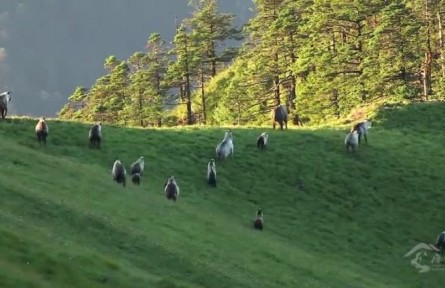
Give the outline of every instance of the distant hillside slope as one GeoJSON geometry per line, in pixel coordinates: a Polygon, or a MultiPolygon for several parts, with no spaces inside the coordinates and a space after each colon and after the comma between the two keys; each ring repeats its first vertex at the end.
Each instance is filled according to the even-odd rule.
{"type": "Polygon", "coordinates": [[[150,130],[103,127],[103,150],[88,149],[87,136],[90,125],[49,120],[50,133],[47,147],[39,147],[34,135],[35,120],[9,119],[0,122],[1,151],[0,184],[0,287],[305,287],[443,287],[444,271],[433,271],[420,275],[404,255],[419,242],[433,243],[438,232],[443,230],[444,177],[443,122],[437,121],[445,111],[443,103],[387,109],[378,115],[376,125],[370,130],[369,145],[363,145],[356,156],[346,154],[343,144],[346,129],[333,129],[273,131],[267,128],[233,128],[236,155],[225,163],[217,162],[218,189],[208,188],[205,181],[206,166],[223,134],[225,129],[198,128],[150,130]],[[139,187],[130,184],[125,189],[111,180],[111,166],[116,156],[128,166],[141,155],[146,159],[146,172],[139,187]],[[181,193],[176,203],[167,201],[163,194],[163,184],[170,174],[178,179],[181,193]],[[258,207],[264,208],[265,230],[260,232],[252,230],[251,222],[258,207]],[[263,131],[270,131],[270,146],[263,153],[255,147],[256,137],[263,131]]]}

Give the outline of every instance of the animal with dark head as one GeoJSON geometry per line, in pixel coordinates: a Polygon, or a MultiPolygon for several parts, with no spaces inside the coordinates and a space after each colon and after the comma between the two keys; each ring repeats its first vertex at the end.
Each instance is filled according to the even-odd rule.
{"type": "Polygon", "coordinates": [[[113,165],[112,171],[113,181],[114,181],[118,183],[122,183],[124,188],[125,186],[126,188],[126,170],[124,166],[120,160],[116,160],[113,165]]]}
{"type": "Polygon", "coordinates": [[[351,132],[353,131],[357,131],[358,135],[358,143],[360,146],[362,136],[363,136],[367,145],[368,142],[367,137],[368,131],[372,126],[372,121],[368,120],[366,120],[364,121],[356,124],[351,128],[351,132]]]}
{"type": "Polygon", "coordinates": [[[268,134],[267,132],[263,132],[257,139],[257,147],[261,149],[267,148],[266,147],[268,140],[268,134]]]}
{"type": "Polygon", "coordinates": [[[345,143],[346,149],[350,152],[354,152],[357,150],[358,146],[358,132],[354,130],[346,135],[345,139],[345,143]]]}
{"type": "Polygon", "coordinates": [[[233,156],[234,150],[233,138],[231,130],[227,130],[225,133],[224,139],[218,144],[215,150],[216,152],[216,158],[225,160],[229,155],[233,156]]]}
{"type": "Polygon", "coordinates": [[[254,228],[258,230],[263,230],[263,223],[264,225],[262,209],[258,209],[256,216],[256,218],[254,222],[254,228]]]}
{"type": "Polygon", "coordinates": [[[165,184],[164,189],[165,195],[168,200],[172,200],[176,202],[177,199],[179,195],[180,190],[174,177],[175,176],[171,176],[167,181],[165,184]]]}
{"type": "Polygon", "coordinates": [[[445,251],[445,231],[444,231],[440,233],[437,238],[435,246],[440,250],[443,251],[445,251]]]}
{"type": "Polygon", "coordinates": [[[131,173],[132,177],[131,179],[134,184],[139,185],[140,185],[140,177],[141,177],[144,170],[144,158],[142,155],[138,160],[131,164],[131,173]]]}
{"type": "Polygon", "coordinates": [[[11,97],[11,92],[7,91],[0,94],[0,114],[2,119],[5,119],[6,116],[8,111],[8,102],[10,102],[12,98],[11,97]]]}
{"type": "Polygon", "coordinates": [[[92,125],[94,126],[89,130],[89,141],[91,146],[94,147],[100,148],[101,140],[102,136],[101,129],[101,122],[97,123],[99,124],[92,125]]]}
{"type": "Polygon", "coordinates": [[[208,163],[207,177],[208,183],[211,186],[216,187],[217,183],[216,182],[216,164],[214,159],[211,159],[208,163]]]}
{"type": "Polygon", "coordinates": [[[46,122],[44,117],[41,117],[35,127],[36,136],[39,143],[43,142],[44,145],[46,145],[46,139],[48,135],[49,131],[49,128],[46,122]]]}
{"type": "Polygon", "coordinates": [[[273,129],[277,128],[276,127],[276,122],[278,122],[280,126],[280,129],[283,130],[283,127],[288,128],[287,124],[288,122],[288,116],[287,109],[285,105],[281,105],[277,107],[272,111],[272,115],[273,129]]]}

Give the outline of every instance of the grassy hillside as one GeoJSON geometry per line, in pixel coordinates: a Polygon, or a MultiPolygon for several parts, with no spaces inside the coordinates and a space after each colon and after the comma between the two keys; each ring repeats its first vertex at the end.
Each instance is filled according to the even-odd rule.
{"type": "Polygon", "coordinates": [[[296,287],[442,287],[445,270],[419,274],[403,256],[420,241],[432,243],[443,225],[445,153],[443,149],[445,123],[438,121],[445,111],[444,104],[424,104],[384,110],[379,114],[376,125],[370,130],[369,146],[362,146],[356,156],[346,154],[343,144],[346,129],[294,129],[286,131],[272,131],[268,128],[233,128],[235,156],[224,164],[217,162],[218,188],[212,190],[206,186],[205,177],[207,161],[214,156],[214,148],[223,137],[224,129],[204,128],[150,130],[103,127],[103,147],[101,151],[89,149],[87,143],[89,125],[49,120],[50,133],[47,147],[39,146],[34,135],[35,120],[11,119],[0,122],[0,287],[296,287]],[[116,156],[128,166],[142,154],[146,160],[146,172],[139,187],[130,184],[125,189],[111,180],[111,167],[116,156]],[[175,175],[182,189],[177,203],[167,201],[163,193],[163,184],[169,175],[175,175]],[[262,153],[255,148],[256,136],[265,130],[270,131],[270,147],[262,153]],[[264,208],[265,231],[253,231],[251,222],[258,207],[264,208]]]}

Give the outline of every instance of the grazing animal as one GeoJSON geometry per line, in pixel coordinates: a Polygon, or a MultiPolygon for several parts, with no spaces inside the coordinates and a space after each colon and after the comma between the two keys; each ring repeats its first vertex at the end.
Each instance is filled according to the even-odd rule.
{"type": "Polygon", "coordinates": [[[134,184],[139,185],[140,185],[140,178],[142,175],[144,168],[144,158],[142,155],[138,160],[131,164],[131,173],[132,177],[131,179],[134,184]]]}
{"type": "Polygon", "coordinates": [[[216,150],[216,158],[225,160],[229,155],[233,155],[234,151],[233,138],[231,130],[227,130],[225,133],[224,139],[217,145],[216,150]]]}
{"type": "Polygon", "coordinates": [[[278,122],[280,126],[280,129],[283,130],[284,125],[287,131],[288,116],[287,109],[285,105],[281,105],[277,107],[272,111],[272,117],[273,129],[277,128],[276,127],[276,122],[278,122]]]}
{"type": "Polygon", "coordinates": [[[262,209],[258,209],[255,221],[254,222],[254,228],[258,230],[263,230],[263,223],[264,225],[262,209]]]}
{"type": "Polygon", "coordinates": [[[101,129],[101,122],[97,123],[99,124],[92,125],[94,126],[89,130],[89,137],[90,145],[94,147],[95,146],[98,148],[100,148],[101,138],[102,138],[101,129]]]}
{"type": "Polygon", "coordinates": [[[7,91],[0,94],[0,114],[2,119],[5,119],[6,116],[8,111],[8,102],[12,101],[10,100],[12,99],[9,91],[7,91]]]}
{"type": "Polygon", "coordinates": [[[44,117],[41,117],[35,127],[36,136],[39,143],[43,142],[44,145],[46,145],[46,139],[48,135],[49,131],[49,128],[46,122],[44,117]]]}
{"type": "Polygon", "coordinates": [[[444,231],[440,233],[437,238],[435,246],[440,250],[443,251],[445,250],[445,231],[444,231]]]}
{"type": "Polygon", "coordinates": [[[112,172],[113,180],[118,183],[122,183],[124,188],[125,186],[126,188],[126,170],[124,166],[120,160],[116,160],[113,165],[112,172]]]}
{"type": "Polygon", "coordinates": [[[176,202],[177,199],[179,195],[180,190],[174,177],[175,176],[171,176],[167,181],[165,184],[164,189],[165,195],[168,200],[172,200],[176,202]]]}
{"type": "Polygon", "coordinates": [[[367,145],[368,142],[367,137],[368,131],[372,126],[372,121],[366,120],[364,121],[356,124],[351,128],[351,132],[353,131],[357,131],[358,135],[358,143],[360,146],[362,136],[363,136],[367,145]]]}
{"type": "Polygon", "coordinates": [[[355,130],[351,132],[347,134],[347,135],[345,138],[345,145],[347,150],[351,152],[355,152],[358,146],[358,134],[355,130]]]}
{"type": "Polygon", "coordinates": [[[215,160],[213,159],[211,159],[208,163],[207,177],[208,183],[211,186],[216,187],[216,167],[215,160]]]}
{"type": "Polygon", "coordinates": [[[268,134],[267,132],[263,132],[257,139],[257,147],[263,149],[266,147],[268,140],[268,134]]]}

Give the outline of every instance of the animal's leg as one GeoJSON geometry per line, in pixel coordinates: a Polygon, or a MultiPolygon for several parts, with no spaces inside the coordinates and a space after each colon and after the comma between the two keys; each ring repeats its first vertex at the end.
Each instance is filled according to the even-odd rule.
{"type": "Polygon", "coordinates": [[[283,130],[283,121],[281,121],[279,122],[280,126],[280,130],[283,130]]]}
{"type": "Polygon", "coordinates": [[[363,136],[364,136],[365,142],[367,144],[368,144],[367,137],[367,133],[365,132],[363,136]]]}

